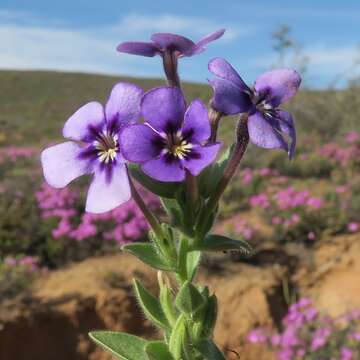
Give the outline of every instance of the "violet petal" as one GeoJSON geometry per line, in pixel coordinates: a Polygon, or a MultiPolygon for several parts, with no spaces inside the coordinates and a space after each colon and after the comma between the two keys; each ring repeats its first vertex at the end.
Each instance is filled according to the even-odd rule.
{"type": "Polygon", "coordinates": [[[294,121],[292,116],[289,112],[282,110],[278,110],[278,113],[279,125],[282,132],[289,136],[290,140],[290,144],[288,153],[290,159],[293,158],[295,152],[296,144],[296,131],[294,121]]]}
{"type": "Polygon", "coordinates": [[[86,211],[92,213],[101,213],[109,211],[119,206],[130,199],[131,193],[126,165],[122,163],[118,163],[112,170],[111,180],[109,181],[106,171],[102,171],[98,168],[95,172],[93,180],[88,191],[86,203],[86,211]]]}
{"type": "Polygon", "coordinates": [[[120,148],[123,155],[127,160],[132,162],[143,163],[150,160],[155,157],[159,156],[162,149],[163,148],[162,139],[159,134],[158,134],[147,125],[139,124],[134,124],[136,125],[131,125],[123,129],[120,134],[120,148]]]}
{"type": "Polygon", "coordinates": [[[142,170],[149,176],[159,181],[168,182],[179,182],[185,180],[185,171],[182,166],[180,161],[168,155],[161,155],[159,158],[151,160],[142,165],[142,170]]]}
{"type": "Polygon", "coordinates": [[[231,82],[240,89],[242,90],[250,93],[251,91],[249,88],[233,67],[225,59],[221,58],[214,58],[209,62],[208,67],[210,72],[219,77],[223,79],[227,80],[231,82]]]}
{"type": "Polygon", "coordinates": [[[108,127],[119,129],[125,125],[137,122],[139,119],[141,114],[140,103],[144,92],[141,88],[134,84],[122,82],[120,82],[113,87],[105,108],[106,119],[108,127]]]}
{"type": "Polygon", "coordinates": [[[91,130],[96,129],[100,127],[104,124],[105,120],[105,116],[103,106],[98,102],[89,102],[77,110],[66,122],[63,128],[63,135],[65,138],[77,141],[89,141],[89,136],[91,136],[91,130]]]}
{"type": "Polygon", "coordinates": [[[276,107],[285,102],[295,95],[297,92],[301,82],[301,78],[298,72],[292,69],[282,68],[284,69],[277,69],[268,71],[258,77],[254,85],[255,90],[261,95],[265,96],[268,102],[274,107],[276,107]]]}
{"type": "Polygon", "coordinates": [[[207,109],[200,99],[195,99],[190,105],[186,112],[182,129],[182,133],[185,139],[190,142],[196,142],[200,143],[209,139],[211,131],[207,109]]]}
{"type": "Polygon", "coordinates": [[[194,42],[187,38],[179,35],[168,33],[156,33],[151,36],[151,40],[156,44],[163,50],[177,51],[181,53],[185,53],[190,50],[195,46],[194,42]]]}
{"type": "Polygon", "coordinates": [[[160,132],[175,132],[180,128],[186,107],[184,98],[181,89],[174,87],[158,87],[147,92],[143,97],[141,105],[142,114],[146,122],[152,126],[156,130],[160,132]]]}
{"type": "Polygon", "coordinates": [[[281,131],[278,120],[273,118],[264,118],[263,114],[257,111],[250,115],[248,121],[248,125],[249,135],[251,142],[260,147],[270,149],[281,148],[288,151],[288,146],[286,142],[281,135],[281,131]]]}
{"type": "Polygon", "coordinates": [[[124,53],[149,57],[152,57],[160,53],[160,50],[156,44],[149,42],[140,42],[134,41],[132,42],[126,42],[120,43],[117,47],[117,51],[124,53]]]}
{"type": "Polygon", "coordinates": [[[227,115],[231,115],[249,111],[252,105],[250,97],[248,94],[240,89],[231,82],[226,80],[218,79],[212,79],[208,81],[213,88],[214,92],[213,98],[212,105],[216,110],[223,113],[227,115]]]}
{"type": "Polygon", "coordinates": [[[198,146],[200,145],[194,146],[191,150],[191,154],[189,158],[182,160],[184,167],[189,170],[191,174],[195,176],[199,175],[202,170],[207,166],[211,164],[215,159],[221,145],[220,143],[204,146],[198,146]]]}
{"type": "Polygon", "coordinates": [[[62,188],[69,184],[73,180],[80,176],[91,172],[87,161],[79,159],[82,148],[75,142],[70,141],[49,147],[42,151],[41,156],[41,160],[45,179],[49,185],[58,188],[62,188]]]}

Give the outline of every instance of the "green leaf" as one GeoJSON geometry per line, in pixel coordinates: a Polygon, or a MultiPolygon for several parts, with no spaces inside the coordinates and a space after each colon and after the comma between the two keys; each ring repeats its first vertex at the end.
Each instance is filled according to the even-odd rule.
{"type": "Polygon", "coordinates": [[[179,291],[175,300],[175,303],[178,309],[183,312],[189,314],[193,313],[197,310],[203,305],[205,300],[197,288],[193,284],[188,281],[186,281],[182,286],[179,291]]]}
{"type": "Polygon", "coordinates": [[[98,344],[104,348],[109,351],[120,359],[125,360],[147,360],[147,356],[145,352],[145,348],[147,341],[138,337],[128,334],[119,332],[107,331],[94,331],[89,333],[90,338],[98,344]]]}
{"type": "Polygon", "coordinates": [[[209,197],[215,190],[217,185],[222,177],[224,170],[227,164],[233,149],[233,145],[226,150],[218,161],[211,166],[207,167],[201,174],[199,180],[199,188],[202,195],[205,199],[209,197]]]}
{"type": "Polygon", "coordinates": [[[196,349],[204,356],[206,360],[226,360],[225,356],[223,354],[212,340],[204,340],[202,341],[196,345],[196,349]]]}
{"type": "Polygon", "coordinates": [[[139,165],[135,164],[127,164],[131,175],[142,185],[147,189],[153,193],[161,197],[166,198],[174,198],[176,193],[178,189],[181,185],[181,183],[169,182],[162,182],[155,180],[143,173],[139,165]]]}
{"type": "Polygon", "coordinates": [[[187,253],[186,265],[187,275],[187,279],[190,281],[192,281],[195,275],[198,268],[199,263],[201,259],[201,252],[199,251],[192,251],[187,253]]]}
{"type": "Polygon", "coordinates": [[[204,241],[196,246],[196,250],[209,251],[222,251],[235,250],[240,251],[243,255],[247,256],[251,255],[253,250],[251,246],[247,242],[243,240],[236,240],[220,235],[209,234],[205,237],[204,241]]]}
{"type": "Polygon", "coordinates": [[[169,350],[167,345],[164,342],[160,341],[152,341],[147,344],[145,348],[145,351],[147,355],[149,360],[172,360],[174,359],[169,350]]]}
{"type": "Polygon", "coordinates": [[[186,337],[186,332],[185,319],[184,315],[180,315],[172,331],[169,342],[169,349],[175,360],[181,360],[182,358],[183,348],[185,343],[186,337]]]}
{"type": "Polygon", "coordinates": [[[161,307],[159,300],[155,297],[138,281],[134,279],[134,286],[137,298],[142,309],[147,318],[157,326],[162,329],[169,330],[170,326],[161,307]]]}
{"type": "Polygon", "coordinates": [[[160,270],[169,271],[175,270],[168,264],[166,262],[157,251],[154,246],[150,243],[142,243],[138,242],[138,243],[125,244],[122,248],[123,251],[131,253],[146,264],[152,267],[160,270]]]}

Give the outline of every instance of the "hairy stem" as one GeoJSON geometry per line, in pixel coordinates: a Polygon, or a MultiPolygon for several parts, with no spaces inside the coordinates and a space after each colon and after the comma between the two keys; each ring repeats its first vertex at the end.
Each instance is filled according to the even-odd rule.
{"type": "Polygon", "coordinates": [[[247,148],[249,140],[248,127],[248,115],[241,115],[237,124],[236,133],[236,140],[234,149],[227,165],[225,169],[222,177],[216,189],[210,198],[207,205],[207,209],[209,214],[215,209],[221,197],[224,192],[230,181],[234,175],[243,156],[247,148]]]}
{"type": "Polygon", "coordinates": [[[191,210],[192,208],[193,210],[196,205],[198,198],[198,188],[197,181],[196,177],[191,174],[187,169],[186,171],[186,176],[187,200],[189,203],[191,210]]]}
{"type": "Polygon", "coordinates": [[[129,176],[129,181],[132,194],[132,196],[134,200],[142,212],[147,221],[152,229],[158,238],[162,239],[166,238],[165,237],[163,231],[159,222],[155,215],[153,213],[144,202],[133,183],[132,179],[129,176]]]}
{"type": "Polygon", "coordinates": [[[181,88],[180,81],[177,69],[178,62],[177,57],[174,51],[165,51],[163,55],[163,65],[167,80],[169,86],[177,87],[181,88]]]}
{"type": "MultiPolygon", "coordinates": [[[[221,112],[219,112],[211,107],[209,112],[209,117],[211,128],[211,135],[209,141],[209,143],[213,143],[216,142],[219,124],[220,121],[223,115],[221,112]]],[[[210,105],[211,106],[211,102],[210,105]]]]}

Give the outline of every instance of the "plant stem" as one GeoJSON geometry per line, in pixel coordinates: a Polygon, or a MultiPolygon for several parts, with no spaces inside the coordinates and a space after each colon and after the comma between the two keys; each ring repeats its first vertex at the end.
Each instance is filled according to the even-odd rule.
{"type": "MultiPolygon", "coordinates": [[[[216,142],[218,130],[219,123],[223,115],[221,112],[219,112],[213,108],[211,107],[209,113],[209,117],[211,128],[211,135],[209,141],[209,143],[213,143],[216,142]]],[[[211,102],[210,105],[211,106],[211,102]]]]}
{"type": "Polygon", "coordinates": [[[190,208],[193,209],[195,208],[198,198],[198,190],[197,181],[196,177],[191,174],[187,169],[186,171],[186,186],[187,190],[186,195],[187,193],[187,199],[189,202],[190,208]]]}
{"type": "Polygon", "coordinates": [[[158,220],[152,212],[147,206],[144,202],[133,183],[132,179],[129,176],[129,181],[132,194],[132,196],[134,200],[142,212],[147,221],[152,229],[158,238],[162,239],[166,238],[165,237],[163,231],[160,224],[158,220]]]}
{"type": "Polygon", "coordinates": [[[207,210],[209,214],[215,209],[221,197],[230,181],[234,175],[241,160],[246,150],[249,141],[248,126],[248,114],[240,115],[240,118],[237,124],[236,133],[236,139],[235,146],[233,152],[225,169],[222,177],[216,189],[210,198],[207,205],[207,210]]]}
{"type": "Polygon", "coordinates": [[[163,59],[163,65],[169,86],[177,87],[181,87],[177,69],[178,62],[177,57],[174,51],[165,51],[162,57],[163,59]]]}

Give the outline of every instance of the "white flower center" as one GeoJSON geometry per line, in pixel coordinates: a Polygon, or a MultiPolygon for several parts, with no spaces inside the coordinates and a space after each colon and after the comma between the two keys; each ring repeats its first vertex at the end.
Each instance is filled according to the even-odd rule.
{"type": "Polygon", "coordinates": [[[95,147],[98,151],[98,156],[100,161],[103,162],[108,163],[114,161],[116,157],[119,150],[118,143],[118,137],[117,135],[113,135],[106,132],[102,132],[104,133],[99,134],[97,139],[94,144],[95,147]]]}

